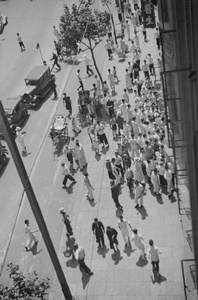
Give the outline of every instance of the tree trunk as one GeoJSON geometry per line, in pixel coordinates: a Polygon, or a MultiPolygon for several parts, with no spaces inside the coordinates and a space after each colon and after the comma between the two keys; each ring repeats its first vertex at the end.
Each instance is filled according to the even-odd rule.
{"type": "Polygon", "coordinates": [[[88,38],[91,53],[94,66],[97,72],[101,82],[103,85],[103,80],[100,72],[97,66],[95,58],[94,53],[92,46],[91,40],[89,39],[88,38]]]}

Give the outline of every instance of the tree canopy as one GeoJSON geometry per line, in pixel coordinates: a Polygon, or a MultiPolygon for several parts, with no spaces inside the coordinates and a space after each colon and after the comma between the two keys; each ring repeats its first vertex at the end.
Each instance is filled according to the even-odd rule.
{"type": "Polygon", "coordinates": [[[12,280],[13,284],[12,286],[8,286],[0,285],[0,299],[5,300],[12,300],[10,299],[19,300],[31,300],[44,299],[44,298],[46,294],[46,290],[50,288],[49,282],[49,278],[39,280],[38,275],[35,270],[32,274],[30,274],[26,277],[20,270],[19,266],[12,263],[11,263],[7,265],[7,269],[9,272],[9,276],[12,280]]]}

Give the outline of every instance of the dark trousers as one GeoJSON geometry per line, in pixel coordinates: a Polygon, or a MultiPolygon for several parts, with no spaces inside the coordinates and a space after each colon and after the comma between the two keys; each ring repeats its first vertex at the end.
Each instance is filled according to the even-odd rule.
{"type": "Polygon", "coordinates": [[[149,72],[148,71],[144,71],[144,73],[145,79],[150,78],[149,72]]]}
{"type": "Polygon", "coordinates": [[[111,49],[107,49],[108,54],[109,58],[111,58],[112,52],[112,50],[111,49]]]}
{"type": "Polygon", "coordinates": [[[90,72],[93,76],[94,73],[92,69],[91,69],[89,65],[87,65],[86,68],[86,73],[89,75],[90,72]]]}
{"type": "Polygon", "coordinates": [[[153,270],[157,270],[159,273],[159,261],[152,261],[151,263],[153,267],[153,270]]]}
{"type": "Polygon", "coordinates": [[[155,73],[154,64],[150,64],[149,67],[150,73],[154,75],[155,73]]]}
{"type": "Polygon", "coordinates": [[[79,81],[80,87],[79,85],[78,89],[82,88],[80,89],[84,90],[84,86],[82,81],[79,81]]]}
{"type": "Polygon", "coordinates": [[[107,138],[105,133],[101,135],[99,135],[100,142],[104,144],[102,145],[109,145],[107,138]]]}
{"type": "Polygon", "coordinates": [[[60,65],[59,65],[58,61],[54,61],[53,68],[51,69],[53,69],[55,65],[60,69],[61,69],[60,65]]]}
{"type": "Polygon", "coordinates": [[[83,259],[79,259],[78,261],[80,270],[82,271],[83,269],[84,272],[89,274],[90,272],[91,274],[91,271],[85,263],[84,258],[83,259]]]}
{"type": "Polygon", "coordinates": [[[122,165],[120,164],[121,165],[116,165],[116,166],[118,169],[118,173],[121,173],[121,176],[124,177],[124,173],[122,165]]]}
{"type": "Polygon", "coordinates": [[[160,38],[156,38],[156,42],[158,49],[159,51],[160,49],[160,38]]]}
{"type": "Polygon", "coordinates": [[[68,179],[72,180],[70,181],[75,181],[74,177],[69,174],[67,175],[65,175],[65,176],[62,183],[64,185],[66,185],[68,179]]]}
{"type": "Polygon", "coordinates": [[[99,245],[100,248],[101,246],[104,247],[105,245],[104,239],[104,235],[102,234],[98,235],[96,238],[97,242],[99,245]]]}
{"type": "Polygon", "coordinates": [[[118,197],[114,198],[113,199],[113,200],[115,204],[115,205],[117,208],[122,207],[120,203],[119,202],[118,197]]]}
{"type": "Polygon", "coordinates": [[[143,31],[144,41],[145,43],[147,40],[147,32],[145,31],[143,31]]]}
{"type": "Polygon", "coordinates": [[[25,47],[23,42],[21,40],[19,43],[21,50],[25,50],[25,47]]]}

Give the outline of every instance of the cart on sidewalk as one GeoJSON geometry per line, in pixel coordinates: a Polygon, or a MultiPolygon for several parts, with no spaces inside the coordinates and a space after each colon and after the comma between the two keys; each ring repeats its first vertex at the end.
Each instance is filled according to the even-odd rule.
{"type": "Polygon", "coordinates": [[[68,136],[68,127],[66,121],[66,117],[62,115],[58,115],[54,117],[53,122],[50,128],[50,134],[49,134],[53,142],[53,145],[57,145],[64,140],[67,140],[68,136]]]}

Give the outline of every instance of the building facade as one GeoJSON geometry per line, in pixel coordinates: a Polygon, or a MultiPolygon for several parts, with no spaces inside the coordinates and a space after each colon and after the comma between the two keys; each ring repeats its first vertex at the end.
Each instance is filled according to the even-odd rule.
{"type": "Polygon", "coordinates": [[[166,111],[169,143],[173,150],[176,163],[177,175],[179,212],[181,216],[188,212],[189,213],[192,225],[193,256],[192,263],[195,267],[194,278],[195,285],[197,288],[198,268],[198,32],[198,20],[197,16],[198,12],[198,0],[158,0],[159,27],[162,47],[162,58],[163,72],[161,73],[166,111]],[[185,185],[188,195],[189,201],[181,194],[180,186],[185,185]]]}

